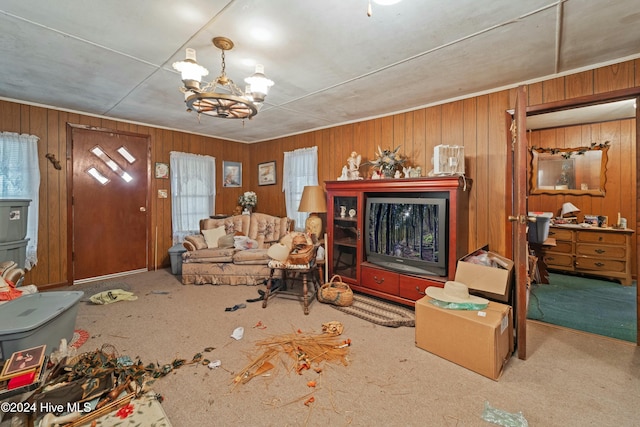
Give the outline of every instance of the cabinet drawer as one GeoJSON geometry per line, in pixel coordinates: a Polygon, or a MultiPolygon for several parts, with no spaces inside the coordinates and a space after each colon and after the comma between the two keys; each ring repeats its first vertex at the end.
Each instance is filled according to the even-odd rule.
{"type": "Polygon", "coordinates": [[[566,254],[549,252],[544,255],[544,260],[547,266],[551,268],[555,266],[566,268],[567,267],[573,268],[573,256],[569,254],[566,254]]]}
{"type": "Polygon", "coordinates": [[[573,252],[573,246],[572,242],[562,241],[557,241],[555,246],[550,249],[554,252],[559,253],[572,254],[573,252]]]}
{"type": "Polygon", "coordinates": [[[588,244],[576,244],[576,255],[609,258],[617,259],[625,261],[626,257],[626,247],[622,246],[607,246],[588,244]]]}
{"type": "Polygon", "coordinates": [[[425,289],[430,286],[444,287],[444,283],[440,282],[436,282],[420,278],[409,276],[400,275],[399,280],[399,291],[401,297],[407,298],[415,301],[425,296],[425,289]]]}
{"type": "Polygon", "coordinates": [[[570,230],[554,228],[551,228],[549,232],[549,237],[553,237],[557,240],[563,240],[572,241],[572,231],[570,230]]]}
{"type": "Polygon", "coordinates": [[[577,241],[582,242],[587,242],[607,244],[616,245],[626,245],[626,236],[623,234],[611,233],[603,232],[599,232],[577,231],[577,241]]]}
{"type": "Polygon", "coordinates": [[[576,268],[582,270],[591,270],[605,272],[603,271],[612,272],[625,272],[626,268],[626,262],[622,261],[612,260],[598,258],[580,257],[576,257],[576,268]]]}
{"type": "Polygon", "coordinates": [[[362,266],[361,269],[361,285],[368,288],[396,295],[399,293],[399,273],[362,266]]]}

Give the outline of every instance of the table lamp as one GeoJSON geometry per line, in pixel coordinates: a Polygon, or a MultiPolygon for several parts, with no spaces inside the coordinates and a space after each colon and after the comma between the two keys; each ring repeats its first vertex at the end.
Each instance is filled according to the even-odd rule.
{"type": "Polygon", "coordinates": [[[567,202],[562,205],[561,214],[562,217],[569,216],[574,216],[575,213],[580,211],[580,209],[576,207],[576,206],[569,202],[567,202]]]}
{"type": "Polygon", "coordinates": [[[326,198],[323,188],[320,186],[305,186],[302,195],[298,210],[300,212],[309,212],[310,214],[305,223],[305,232],[314,235],[318,237],[322,235],[322,220],[316,213],[323,213],[327,211],[326,198]]]}

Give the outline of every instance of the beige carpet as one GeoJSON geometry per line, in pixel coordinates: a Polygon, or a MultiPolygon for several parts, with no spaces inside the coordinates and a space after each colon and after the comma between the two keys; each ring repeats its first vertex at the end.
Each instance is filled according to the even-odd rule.
{"type": "Polygon", "coordinates": [[[513,413],[521,411],[531,426],[637,426],[638,392],[640,388],[640,351],[633,344],[570,331],[531,322],[528,329],[529,358],[525,361],[512,358],[500,380],[493,381],[418,348],[414,344],[414,328],[391,328],[377,325],[314,301],[307,317],[303,313],[302,302],[275,297],[264,310],[261,302],[247,303],[246,299],[257,297],[257,288],[242,286],[184,286],[168,269],[117,278],[114,283],[126,283],[139,299],[99,306],[81,302],[75,328],[87,330],[91,336],[81,349],[95,349],[106,343],[114,345],[120,353],[139,358],[144,362],[167,363],[176,358],[190,359],[207,347],[216,348],[205,357],[221,361],[221,368],[210,369],[205,366],[186,366],[155,382],[152,389],[164,396],[163,407],[174,426],[379,426],[491,426],[481,416],[485,402],[498,409],[513,413]],[[329,364],[319,373],[309,370],[300,375],[289,371],[284,363],[277,363],[270,376],[254,378],[246,384],[233,387],[233,376],[256,356],[254,342],[275,335],[298,331],[321,333],[321,324],[333,320],[341,321],[345,327],[343,337],[352,341],[349,366],[329,364]],[[238,326],[244,327],[244,337],[238,341],[229,336],[238,326]],[[228,313],[224,309],[244,302],[247,306],[228,313]],[[312,394],[316,400],[307,406],[303,403],[312,394]],[[308,380],[317,380],[316,389],[308,387],[308,380]]]}

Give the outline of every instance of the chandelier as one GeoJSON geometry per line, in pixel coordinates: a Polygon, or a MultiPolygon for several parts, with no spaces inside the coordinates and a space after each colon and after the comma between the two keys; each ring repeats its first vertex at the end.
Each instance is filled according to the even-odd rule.
{"type": "Polygon", "coordinates": [[[215,47],[221,50],[221,74],[214,80],[205,84],[201,87],[202,77],[207,76],[210,72],[196,62],[196,53],[194,49],[186,48],[186,60],[173,63],[173,68],[180,72],[184,86],[179,89],[184,93],[187,111],[194,111],[198,113],[220,118],[241,119],[251,118],[257,114],[267,94],[270,87],[274,85],[273,81],[265,77],[263,65],[257,64],[253,75],[244,79],[246,86],[244,92],[226,75],[225,66],[225,51],[231,50],[234,46],[233,42],[225,37],[215,37],[212,41],[215,47]]]}

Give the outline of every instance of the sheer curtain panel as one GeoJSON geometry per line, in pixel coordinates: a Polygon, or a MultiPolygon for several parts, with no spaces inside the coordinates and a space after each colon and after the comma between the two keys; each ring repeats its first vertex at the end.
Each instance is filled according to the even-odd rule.
{"type": "Polygon", "coordinates": [[[199,221],[210,216],[215,210],[215,196],[216,192],[215,177],[215,157],[177,152],[170,152],[170,171],[172,214],[173,244],[181,243],[186,235],[199,233],[199,221]]]}
{"type": "Polygon", "coordinates": [[[0,199],[25,199],[30,200],[27,216],[27,240],[25,269],[30,269],[37,264],[38,224],[40,176],[38,157],[37,136],[5,132],[0,132],[0,199]]]}
{"type": "Polygon", "coordinates": [[[295,220],[295,229],[302,231],[309,213],[305,212],[298,212],[298,208],[303,192],[304,186],[311,185],[318,185],[318,165],[317,146],[313,147],[300,149],[284,153],[283,172],[283,185],[282,189],[285,194],[286,210],[287,216],[295,220]]]}

